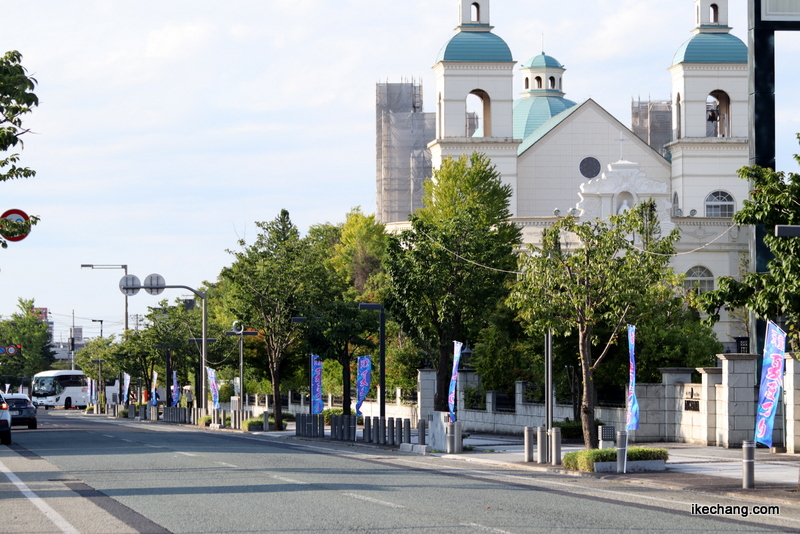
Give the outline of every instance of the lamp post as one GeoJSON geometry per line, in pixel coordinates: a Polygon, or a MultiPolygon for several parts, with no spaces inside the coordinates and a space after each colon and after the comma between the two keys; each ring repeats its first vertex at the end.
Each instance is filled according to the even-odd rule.
{"type": "Polygon", "coordinates": [[[380,412],[380,417],[385,417],[385,331],[385,310],[383,305],[379,303],[359,303],[359,310],[380,310],[379,341],[379,351],[380,365],[379,382],[381,391],[379,400],[380,412]]]}
{"type": "Polygon", "coordinates": [[[245,395],[244,376],[243,353],[243,340],[244,336],[253,336],[259,333],[256,331],[245,331],[243,325],[238,321],[234,321],[232,325],[232,331],[225,331],[225,335],[235,335],[239,336],[240,374],[240,402],[239,411],[243,411],[245,395]]]}
{"type": "Polygon", "coordinates": [[[106,361],[102,359],[93,359],[92,363],[98,363],[98,383],[98,405],[101,406],[100,410],[102,413],[102,405],[104,405],[105,395],[106,393],[102,378],[102,364],[106,361]],[[102,387],[102,396],[100,393],[102,387]]]}
{"type": "Polygon", "coordinates": [[[201,356],[202,360],[201,369],[201,391],[199,392],[202,396],[203,402],[203,408],[207,410],[206,387],[207,335],[207,293],[199,291],[191,287],[183,285],[166,285],[163,277],[157,274],[152,274],[147,277],[143,286],[135,275],[126,275],[120,281],[119,286],[121,291],[127,295],[136,295],[140,289],[145,289],[150,295],[158,295],[165,289],[185,289],[190,291],[197,296],[202,299],[202,321],[201,356]]]}
{"type": "Polygon", "coordinates": [[[99,322],[100,324],[100,337],[102,340],[103,336],[103,324],[104,320],[100,319],[92,319],[92,322],[99,322]]]}
{"type": "MultiPolygon", "coordinates": [[[[122,269],[127,277],[128,272],[127,271],[128,266],[124,264],[117,265],[95,264],[82,264],[80,268],[101,269],[122,269]]],[[[125,294],[124,299],[124,331],[127,332],[128,328],[128,294],[125,294]]],[[[102,329],[102,322],[101,324],[101,331],[102,329]]]]}

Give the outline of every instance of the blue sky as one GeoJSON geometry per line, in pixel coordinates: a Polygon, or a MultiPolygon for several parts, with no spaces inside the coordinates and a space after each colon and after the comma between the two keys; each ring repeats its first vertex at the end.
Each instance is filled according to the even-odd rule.
{"type": "MultiPolygon", "coordinates": [[[[82,263],[125,264],[140,278],[159,272],[171,284],[197,287],[205,280],[215,280],[239,238],[253,238],[255,221],[272,220],[283,207],[303,230],[316,223],[341,221],[355,205],[372,214],[375,203],[375,82],[417,79],[424,84],[426,110],[431,111],[434,80],[431,65],[458,22],[456,0],[424,0],[150,1],[51,1],[3,2],[4,28],[0,35],[0,52],[20,50],[24,64],[39,83],[40,106],[28,117],[22,163],[38,171],[34,179],[0,184],[0,212],[14,207],[43,218],[28,238],[0,252],[0,317],[14,313],[18,297],[29,298],[51,311],[57,339],[67,338],[73,312],[86,337],[98,336],[100,318],[106,335],[122,331],[123,298],[117,287],[122,271],[80,269],[82,263]]],[[[694,25],[692,0],[577,0],[568,4],[539,0],[493,0],[490,21],[520,64],[543,50],[567,66],[563,86],[570,100],[594,99],[625,124],[630,124],[630,98],[667,99],[671,59],[694,25]]],[[[800,35],[784,33],[777,35],[778,168],[797,171],[789,155],[798,152],[794,133],[800,131],[800,105],[792,97],[800,87],[793,59],[800,55],[800,35]]],[[[746,1],[730,1],[730,25],[746,43],[746,1]]],[[[130,298],[130,314],[143,314],[160,299],[143,293],[130,298]]],[[[161,297],[180,298],[186,291],[168,290],[161,297]]]]}

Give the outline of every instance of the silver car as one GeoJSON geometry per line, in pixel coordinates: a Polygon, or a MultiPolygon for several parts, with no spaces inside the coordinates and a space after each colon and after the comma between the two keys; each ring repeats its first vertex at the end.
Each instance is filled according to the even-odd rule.
{"type": "Polygon", "coordinates": [[[2,394],[0,394],[0,444],[5,445],[11,445],[11,416],[9,404],[6,401],[2,394]]]}

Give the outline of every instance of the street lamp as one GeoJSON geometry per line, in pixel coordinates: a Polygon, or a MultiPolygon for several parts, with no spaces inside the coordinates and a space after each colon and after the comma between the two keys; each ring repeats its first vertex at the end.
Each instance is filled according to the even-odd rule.
{"type": "MultiPolygon", "coordinates": [[[[124,270],[124,273],[127,277],[127,265],[123,264],[119,265],[91,264],[82,264],[80,268],[101,269],[120,269],[124,270]]],[[[128,328],[128,296],[129,295],[125,294],[124,299],[124,331],[127,332],[128,328]]],[[[102,323],[101,325],[101,331],[102,329],[102,323]]]]}
{"type": "Polygon", "coordinates": [[[101,406],[100,410],[102,413],[102,405],[106,403],[104,402],[106,393],[104,384],[102,378],[102,364],[106,361],[102,359],[93,359],[92,363],[98,363],[98,405],[101,406]],[[101,389],[102,387],[102,396],[100,393],[101,389]]]}
{"type": "Polygon", "coordinates": [[[379,405],[380,407],[380,417],[385,417],[385,398],[386,394],[385,389],[385,313],[384,306],[379,303],[359,303],[359,310],[380,310],[379,343],[380,371],[379,375],[380,391],[379,405]]]}
{"type": "Polygon", "coordinates": [[[243,325],[238,321],[234,321],[232,325],[232,331],[226,331],[224,335],[235,335],[239,336],[240,373],[240,402],[239,411],[243,411],[244,407],[245,392],[244,379],[243,350],[243,336],[253,336],[259,333],[256,331],[245,331],[243,325]]]}
{"type": "Polygon", "coordinates": [[[100,324],[100,337],[102,340],[103,336],[103,324],[104,320],[100,319],[92,319],[92,322],[99,322],[100,324]]]}

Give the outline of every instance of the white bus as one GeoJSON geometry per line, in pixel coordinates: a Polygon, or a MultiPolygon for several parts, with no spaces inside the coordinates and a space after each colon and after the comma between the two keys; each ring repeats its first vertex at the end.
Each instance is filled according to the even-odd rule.
{"type": "Polygon", "coordinates": [[[66,409],[84,407],[88,406],[88,380],[82,370],[53,370],[34,374],[31,395],[34,406],[44,406],[46,410],[51,407],[62,406],[66,409]]]}

